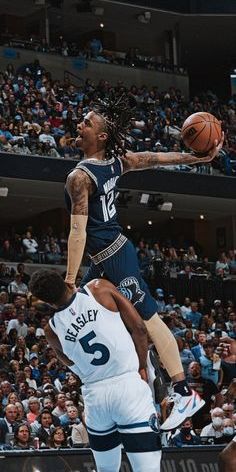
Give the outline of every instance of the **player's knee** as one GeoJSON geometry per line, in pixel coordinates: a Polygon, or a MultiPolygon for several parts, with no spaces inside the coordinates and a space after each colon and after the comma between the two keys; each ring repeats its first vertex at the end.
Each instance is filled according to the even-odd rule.
{"type": "Polygon", "coordinates": [[[97,471],[100,472],[119,472],[120,468],[120,460],[112,460],[114,461],[102,460],[101,457],[98,461],[96,457],[96,461],[97,471]]]}
{"type": "Polygon", "coordinates": [[[161,451],[152,451],[154,452],[136,453],[129,453],[127,454],[130,461],[132,467],[135,472],[160,472],[161,470],[161,451]]]}
{"type": "Polygon", "coordinates": [[[118,446],[113,448],[113,449],[102,451],[97,451],[93,450],[92,449],[95,460],[98,472],[119,472],[121,463],[121,447],[120,445],[118,446]]]}

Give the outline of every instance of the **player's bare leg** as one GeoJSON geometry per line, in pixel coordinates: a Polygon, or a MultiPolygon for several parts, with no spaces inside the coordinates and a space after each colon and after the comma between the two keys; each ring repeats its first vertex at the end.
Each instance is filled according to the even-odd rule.
{"type": "Polygon", "coordinates": [[[230,442],[220,454],[219,459],[219,468],[220,472],[235,472],[236,468],[236,435],[234,439],[234,440],[230,442]]]}
{"type": "Polygon", "coordinates": [[[149,320],[145,322],[148,332],[153,342],[160,357],[160,359],[172,380],[174,393],[172,394],[174,405],[170,415],[161,427],[164,430],[170,430],[177,427],[188,417],[190,417],[206,403],[202,400],[201,400],[198,394],[190,389],[186,381],[177,344],[173,335],[156,312],[149,320]]]}

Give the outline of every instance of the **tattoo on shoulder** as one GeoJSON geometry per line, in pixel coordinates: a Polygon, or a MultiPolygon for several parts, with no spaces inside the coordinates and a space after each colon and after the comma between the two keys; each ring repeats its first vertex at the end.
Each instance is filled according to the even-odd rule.
{"type": "Polygon", "coordinates": [[[89,197],[94,191],[93,183],[90,177],[82,170],[79,169],[74,171],[68,176],[66,185],[68,191],[71,198],[72,206],[72,214],[83,215],[88,215],[88,201],[89,197]]]}

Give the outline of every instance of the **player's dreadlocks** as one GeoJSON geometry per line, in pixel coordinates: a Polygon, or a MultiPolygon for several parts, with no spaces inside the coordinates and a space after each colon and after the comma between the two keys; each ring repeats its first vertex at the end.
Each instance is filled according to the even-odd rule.
{"type": "Polygon", "coordinates": [[[106,142],[106,158],[110,159],[112,155],[125,155],[127,149],[130,147],[129,132],[130,121],[132,117],[132,108],[134,104],[127,95],[123,94],[119,97],[112,95],[103,99],[97,99],[93,108],[94,111],[104,119],[105,125],[105,130],[108,134],[108,138],[106,142]]]}

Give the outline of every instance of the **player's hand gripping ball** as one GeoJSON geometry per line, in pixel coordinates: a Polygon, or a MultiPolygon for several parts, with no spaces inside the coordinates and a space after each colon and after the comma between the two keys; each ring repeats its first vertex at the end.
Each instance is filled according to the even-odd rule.
{"type": "Polygon", "coordinates": [[[181,134],[182,138],[184,142],[185,146],[200,154],[206,154],[214,147],[215,143],[219,144],[222,136],[221,123],[216,117],[209,113],[203,112],[199,112],[191,115],[186,119],[182,127],[181,134]]]}

